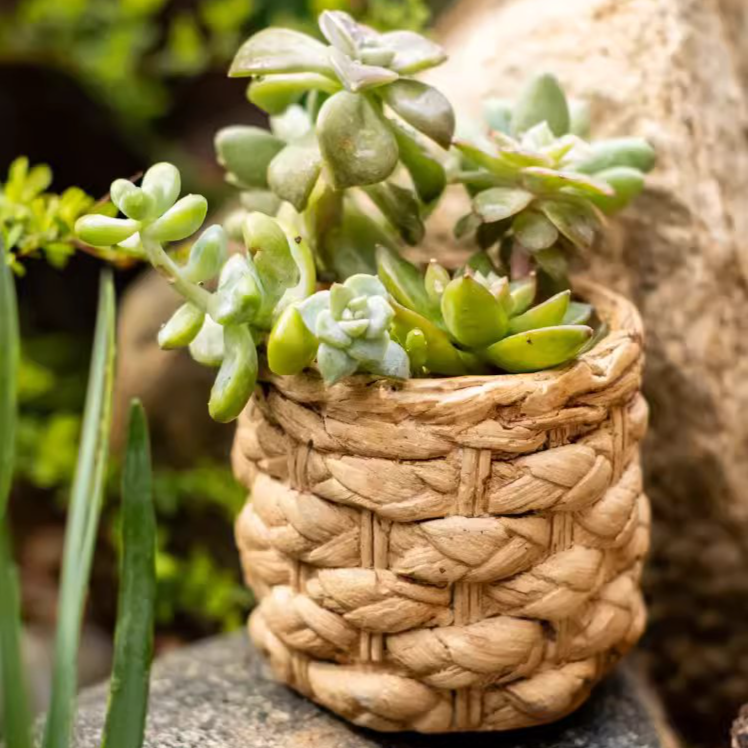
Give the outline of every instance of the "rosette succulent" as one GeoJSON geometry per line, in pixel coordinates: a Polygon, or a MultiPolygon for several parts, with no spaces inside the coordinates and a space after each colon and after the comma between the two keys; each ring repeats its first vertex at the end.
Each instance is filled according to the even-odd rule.
{"type": "Polygon", "coordinates": [[[571,107],[556,77],[546,74],[531,80],[513,106],[497,100],[487,102],[486,111],[490,132],[467,139],[456,139],[455,146],[460,156],[453,180],[465,184],[472,196],[472,212],[461,219],[456,228],[458,236],[475,229],[482,248],[500,243],[505,261],[511,256],[520,267],[530,259],[557,283],[566,284],[566,257],[570,249],[589,249],[606,216],[624,208],[643,188],[644,174],[654,166],[654,150],[642,138],[620,138],[590,142],[583,139],[586,128],[585,116],[571,107]]]}
{"type": "Polygon", "coordinates": [[[366,372],[399,379],[409,378],[409,360],[403,348],[391,338],[389,332],[394,313],[385,288],[378,278],[363,273],[351,277],[341,284],[336,282],[329,290],[319,291],[312,296],[288,309],[273,330],[268,343],[268,357],[270,368],[277,373],[286,374],[299,373],[316,355],[317,365],[326,384],[330,385],[344,377],[357,372],[366,372]]]}
{"type": "Polygon", "coordinates": [[[383,247],[378,253],[379,275],[394,300],[393,333],[407,351],[414,370],[420,373],[454,375],[485,372],[496,369],[511,373],[530,372],[558,366],[574,358],[593,338],[593,329],[586,324],[593,317],[591,305],[571,300],[571,291],[565,290],[536,303],[537,285],[534,273],[513,281],[499,274],[488,256],[482,252],[475,255],[466,266],[453,275],[433,260],[424,272],[383,247]]]}
{"type": "Polygon", "coordinates": [[[229,256],[227,234],[220,225],[208,227],[191,246],[184,262],[180,262],[165,251],[163,244],[185,239],[201,227],[207,211],[207,201],[200,195],[188,195],[178,200],[181,187],[180,173],[172,164],[161,163],[147,170],[139,187],[126,180],[116,180],[111,187],[111,199],[126,217],[120,218],[96,215],[83,216],[76,224],[76,233],[81,240],[95,246],[116,245],[135,255],[146,259],[168,278],[185,302],[161,329],[158,340],[162,348],[169,349],[189,346],[190,353],[199,363],[220,367],[208,402],[211,415],[218,421],[232,420],[242,411],[254,388],[258,369],[257,346],[286,308],[314,292],[316,278],[314,264],[309,248],[300,236],[291,233],[275,220],[261,213],[251,213],[244,219],[243,234],[246,251],[229,256]],[[203,286],[210,281],[216,282],[212,292],[203,286]]]}

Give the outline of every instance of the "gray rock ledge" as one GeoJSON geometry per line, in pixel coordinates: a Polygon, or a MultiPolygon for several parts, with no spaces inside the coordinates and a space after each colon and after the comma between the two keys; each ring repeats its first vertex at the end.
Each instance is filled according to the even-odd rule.
{"type": "MultiPolygon", "coordinates": [[[[467,738],[451,735],[381,734],[353,727],[270,679],[263,662],[241,633],[209,640],[165,656],[155,664],[152,681],[150,712],[145,748],[454,748],[462,740],[468,740],[471,748],[636,748],[663,748],[647,703],[648,696],[631,669],[622,666],[598,688],[587,704],[574,714],[555,725],[509,733],[472,734],[467,738]]],[[[78,748],[98,748],[106,704],[106,687],[102,685],[83,692],[79,700],[79,714],[74,745],[78,748]]]]}

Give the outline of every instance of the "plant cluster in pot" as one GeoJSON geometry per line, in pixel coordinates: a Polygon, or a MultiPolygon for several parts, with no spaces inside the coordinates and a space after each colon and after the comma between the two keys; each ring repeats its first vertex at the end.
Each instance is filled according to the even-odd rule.
{"type": "Polygon", "coordinates": [[[606,215],[624,207],[640,190],[654,153],[637,137],[587,142],[582,108],[570,106],[554,76],[533,78],[515,102],[487,101],[487,124],[454,137],[454,114],[444,95],[410,76],[445,59],[438,45],[411,32],[377,33],[340,12],[325,12],[319,22],[326,44],[296,31],[270,28],[250,38],[237,54],[231,74],[252,77],[247,96],[270,115],[271,131],[242,126],[226,128],[216,136],[217,157],[241,192],[242,207],[221,226],[206,228],[188,251],[166,253],[164,244],[185,239],[200,228],[208,208],[202,196],[179,197],[179,172],[167,163],[151,167],[139,187],[121,179],[112,185],[112,198],[126,218],[84,217],[77,225],[80,238],[94,245],[115,244],[153,263],[186,299],[158,337],[163,348],[187,346],[198,361],[219,368],[208,407],[218,421],[239,420],[234,453],[235,472],[251,491],[237,524],[237,538],[247,578],[260,601],[250,617],[249,632],[280,680],[351,721],[375,729],[432,732],[511,729],[554,721],[581,705],[595,684],[640,637],[646,617],[638,583],[649,536],[649,511],[641,480],[638,446],[646,427],[647,407],[641,396],[642,328],[632,304],[597,284],[567,282],[567,263],[589,251],[606,215]],[[423,240],[425,220],[447,187],[468,190],[473,210],[456,224],[457,236],[473,235],[476,252],[456,270],[432,261],[424,268],[406,261],[402,250],[423,240]],[[227,251],[232,237],[244,244],[238,254],[227,251]]]}

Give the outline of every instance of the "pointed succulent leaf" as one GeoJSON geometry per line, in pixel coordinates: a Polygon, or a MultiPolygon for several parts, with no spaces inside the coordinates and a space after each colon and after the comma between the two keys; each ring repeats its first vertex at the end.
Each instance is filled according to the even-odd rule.
{"type": "Polygon", "coordinates": [[[483,110],[484,118],[491,130],[509,134],[511,129],[512,107],[511,102],[504,99],[493,98],[489,98],[484,101],[483,110]]]}
{"type": "Polygon", "coordinates": [[[116,179],[110,187],[110,197],[115,206],[130,219],[141,221],[153,214],[155,210],[155,202],[152,197],[127,179],[116,179]]]}
{"type": "Polygon", "coordinates": [[[391,126],[397,141],[400,159],[410,175],[419,198],[424,204],[428,205],[440,197],[446,186],[446,176],[444,168],[436,159],[432,157],[418,141],[416,134],[409,132],[397,122],[391,122],[391,126]]]}
{"type": "Polygon", "coordinates": [[[333,72],[329,62],[326,46],[309,35],[289,29],[279,28],[267,28],[251,36],[242,46],[237,53],[230,68],[229,75],[233,77],[264,75],[279,73],[299,73],[312,72],[333,77],[333,72]]]}
{"type": "MultiPolygon", "coordinates": [[[[290,305],[307,298],[315,292],[316,284],[316,267],[313,254],[307,242],[300,235],[296,235],[291,238],[285,229],[291,251],[291,255],[298,272],[298,279],[295,284],[287,288],[273,310],[273,321],[290,305]]],[[[265,329],[265,325],[260,324],[261,329],[265,329]]]]}
{"type": "Polygon", "coordinates": [[[310,91],[321,91],[328,94],[334,93],[340,89],[340,84],[335,80],[329,77],[315,73],[294,73],[271,75],[254,79],[247,88],[247,97],[249,101],[270,115],[279,115],[301,99],[303,95],[310,91]]]}
{"type": "Polygon", "coordinates": [[[600,171],[614,167],[631,167],[647,173],[653,168],[655,161],[655,152],[651,145],[644,139],[635,137],[625,137],[603,140],[590,144],[588,155],[585,159],[573,164],[573,169],[580,172],[594,174],[600,171]]]}
{"type": "Polygon", "coordinates": [[[438,65],[445,60],[447,56],[445,50],[439,45],[421,35],[411,31],[393,31],[381,35],[378,40],[382,46],[395,52],[394,58],[388,67],[403,75],[411,75],[422,70],[438,65]]]}
{"type": "Polygon", "coordinates": [[[223,334],[224,328],[213,320],[210,316],[206,315],[202,326],[197,336],[193,339],[189,345],[190,354],[195,361],[204,365],[214,367],[220,366],[224,353],[224,338],[223,334]]]}
{"type": "Polygon", "coordinates": [[[369,327],[369,320],[365,319],[348,319],[338,322],[341,328],[350,338],[358,338],[364,335],[369,327]]]}
{"type": "Polygon", "coordinates": [[[381,95],[386,104],[406,122],[445,149],[450,147],[455,127],[455,116],[451,105],[444,95],[435,88],[422,82],[408,79],[395,81],[382,90],[381,95]]]}
{"type": "Polygon", "coordinates": [[[75,234],[82,241],[93,246],[103,247],[118,244],[139,231],[140,222],[130,219],[120,219],[98,214],[91,214],[80,217],[75,223],[75,234]]]}
{"type": "Polygon", "coordinates": [[[215,147],[218,162],[228,171],[233,180],[241,186],[261,188],[267,187],[267,170],[271,161],[285,146],[284,142],[265,130],[250,126],[231,126],[222,129],[216,134],[215,147]]]}
{"type": "Polygon", "coordinates": [[[378,276],[388,291],[398,302],[422,315],[433,318],[436,310],[435,304],[431,300],[426,291],[423,277],[417,268],[406,260],[400,257],[398,253],[384,247],[378,247],[376,254],[378,276]]]}
{"type": "Polygon", "coordinates": [[[178,309],[161,329],[158,334],[158,343],[161,348],[166,350],[185,347],[193,341],[202,328],[205,316],[201,309],[187,302],[178,309]]]}
{"type": "Polygon", "coordinates": [[[390,84],[399,78],[397,73],[384,67],[368,65],[350,57],[335,47],[329,50],[330,61],[339,80],[347,91],[354,93],[390,84]]]}
{"type": "Polygon", "coordinates": [[[350,301],[352,301],[355,295],[354,291],[346,285],[339,283],[334,283],[330,289],[330,312],[335,319],[339,320],[343,318],[343,313],[350,301]]]}
{"type": "Polygon", "coordinates": [[[228,237],[224,229],[219,225],[212,225],[202,232],[199,238],[191,247],[187,263],[182,269],[182,277],[193,283],[200,283],[214,278],[220,271],[226,261],[228,254],[228,237]]]}
{"type": "Polygon", "coordinates": [[[591,337],[592,329],[586,326],[570,326],[548,327],[519,333],[505,338],[487,348],[485,352],[486,358],[494,365],[510,373],[532,372],[559,366],[575,357],[591,337]]]}
{"type": "Polygon", "coordinates": [[[387,294],[387,290],[380,280],[376,276],[362,273],[349,277],[345,282],[345,286],[353,292],[354,296],[367,296],[365,297],[379,296],[386,298],[387,294]]]}
{"type": "Polygon", "coordinates": [[[509,287],[511,300],[511,307],[510,316],[520,315],[530,308],[537,292],[537,276],[533,273],[525,278],[520,279],[511,282],[509,287]]]}
{"type": "Polygon", "coordinates": [[[512,224],[512,229],[515,237],[525,248],[531,251],[541,250],[552,246],[558,238],[559,233],[554,224],[541,213],[533,210],[528,210],[517,215],[512,224]]]}
{"type": "Polygon", "coordinates": [[[214,320],[222,325],[244,324],[253,322],[258,310],[263,302],[263,293],[257,282],[245,257],[237,254],[232,256],[225,264],[221,273],[216,293],[211,296],[210,313],[214,320]]]}
{"type": "Polygon", "coordinates": [[[373,339],[383,335],[388,329],[392,320],[394,313],[392,308],[388,301],[382,296],[374,296],[367,299],[367,309],[368,325],[365,334],[366,339],[373,339]]]}
{"type": "Polygon", "coordinates": [[[542,121],[530,128],[521,135],[520,142],[521,148],[531,151],[543,151],[547,148],[552,147],[560,138],[557,139],[550,127],[546,121],[542,121]]]}
{"type": "MultiPolygon", "coordinates": [[[[504,158],[500,157],[498,150],[493,144],[480,147],[464,140],[459,139],[454,141],[454,145],[457,149],[470,164],[484,168],[492,175],[501,179],[514,180],[516,176],[516,169],[509,165],[504,158]]],[[[468,176],[478,181],[486,180],[489,175],[484,175],[479,172],[467,171],[468,176]]],[[[460,176],[460,182],[464,177],[460,176]]]]}
{"type": "Polygon", "coordinates": [[[570,291],[566,290],[555,295],[525,312],[512,318],[509,323],[509,334],[514,334],[531,330],[561,325],[569,305],[570,291]]]}
{"type": "Polygon", "coordinates": [[[460,239],[476,232],[483,224],[481,217],[477,214],[472,212],[462,216],[455,224],[453,231],[453,233],[456,239],[460,239]]]}
{"type": "Polygon", "coordinates": [[[179,195],[181,188],[181,177],[177,168],[168,162],[162,162],[149,167],[142,179],[141,188],[153,201],[153,215],[161,215],[174,205],[179,195]]]}
{"type": "Polygon", "coordinates": [[[267,349],[268,365],[275,374],[282,375],[290,375],[299,373],[313,362],[319,345],[317,340],[305,323],[300,312],[296,306],[289,306],[284,311],[274,325],[268,339],[267,349]]]}
{"type": "Polygon", "coordinates": [[[410,364],[409,357],[403,348],[397,343],[391,339],[387,339],[387,345],[384,354],[378,359],[371,364],[371,372],[382,376],[403,380],[410,378],[410,364]]]}
{"type": "Polygon", "coordinates": [[[533,258],[539,267],[552,282],[552,287],[554,291],[563,290],[568,287],[568,261],[565,253],[559,246],[553,246],[546,249],[537,251],[533,254],[533,258]]]}
{"type": "Polygon", "coordinates": [[[426,364],[428,353],[428,345],[426,337],[421,329],[415,328],[409,331],[406,336],[404,347],[409,359],[412,370],[417,372],[423,369],[426,364]]]}
{"type": "Polygon", "coordinates": [[[570,120],[568,104],[566,97],[557,79],[552,74],[541,74],[528,82],[516,103],[512,114],[511,129],[514,134],[520,134],[538,123],[545,121],[556,136],[561,136],[569,132],[570,120]]]}
{"type": "Polygon", "coordinates": [[[270,187],[276,195],[292,204],[297,211],[301,212],[305,209],[313,189],[318,180],[322,165],[322,157],[316,144],[302,145],[292,145],[287,146],[274,157],[267,168],[267,179],[270,187]]]}
{"type": "Polygon", "coordinates": [[[585,101],[577,99],[570,99],[568,103],[570,115],[570,125],[569,129],[570,133],[579,137],[586,139],[589,135],[591,123],[591,115],[589,103],[585,101]]]}
{"type": "Polygon", "coordinates": [[[385,180],[397,166],[399,155],[397,143],[391,129],[383,118],[365,97],[344,91],[340,91],[327,100],[321,108],[316,125],[321,152],[331,172],[335,184],[338,189],[360,185],[372,184],[385,180]]]}
{"type": "Polygon", "coordinates": [[[370,338],[359,338],[354,340],[345,351],[360,364],[363,369],[371,372],[371,366],[375,364],[383,359],[387,349],[389,341],[389,336],[381,335],[370,338]]]}
{"type": "Polygon", "coordinates": [[[352,340],[340,327],[338,323],[335,319],[330,309],[324,309],[317,315],[315,333],[317,338],[329,346],[344,349],[351,345],[352,340]]]}
{"type": "Polygon", "coordinates": [[[384,182],[363,188],[374,203],[397,231],[405,242],[411,246],[419,244],[423,240],[425,229],[420,213],[420,207],[413,192],[390,182],[384,182]]]}
{"type": "Polygon", "coordinates": [[[189,194],[179,200],[157,220],[147,227],[146,232],[150,239],[161,242],[179,241],[188,237],[198,230],[204,221],[207,214],[207,200],[201,195],[189,194]]]}
{"type": "Polygon", "coordinates": [[[354,20],[347,12],[331,10],[333,11],[325,11],[320,14],[318,23],[321,31],[326,40],[336,49],[349,56],[355,58],[358,52],[358,26],[354,20]]]}
{"type": "Polygon", "coordinates": [[[615,191],[603,180],[575,172],[550,169],[539,167],[529,167],[522,170],[522,182],[529,189],[536,192],[545,192],[565,189],[588,196],[605,196],[612,197],[615,191]]]}
{"type": "Polygon", "coordinates": [[[478,251],[471,255],[466,263],[465,267],[473,271],[482,273],[485,276],[495,275],[496,271],[494,266],[488,254],[484,251],[478,251]]]}
{"type": "Polygon", "coordinates": [[[293,104],[281,114],[275,115],[270,117],[270,129],[272,134],[284,142],[289,143],[302,140],[311,136],[313,129],[313,122],[310,114],[305,107],[297,104],[293,104]]]}
{"type": "Polygon", "coordinates": [[[349,376],[355,373],[358,367],[358,362],[350,356],[344,351],[329,345],[325,343],[321,343],[318,350],[317,357],[317,364],[325,384],[329,386],[335,383],[344,377],[349,376]]]}
{"type": "Polygon", "coordinates": [[[570,302],[566,312],[560,324],[565,325],[582,325],[588,323],[592,316],[593,308],[590,304],[580,302],[570,302]]]}
{"type": "Polygon", "coordinates": [[[449,272],[435,261],[431,260],[426,270],[424,284],[426,292],[433,303],[441,304],[441,298],[447,286],[451,280],[449,272]]]}
{"type": "Polygon", "coordinates": [[[441,308],[443,317],[450,334],[461,344],[469,348],[481,348],[500,339],[506,334],[508,323],[507,313],[495,297],[482,285],[469,276],[453,279],[447,286],[441,299],[441,308]]]}
{"type": "Polygon", "coordinates": [[[591,207],[580,203],[562,202],[547,200],[538,203],[538,207],[548,219],[552,222],[559,232],[575,245],[581,248],[589,247],[594,242],[595,232],[600,228],[600,222],[597,215],[591,207]]]}
{"type": "Polygon", "coordinates": [[[361,62],[370,65],[386,67],[391,67],[393,61],[396,53],[392,50],[380,47],[371,47],[365,47],[359,50],[359,58],[361,62]]]}
{"type": "Polygon", "coordinates": [[[319,291],[295,305],[299,312],[305,324],[312,333],[316,333],[318,316],[325,309],[330,309],[330,290],[319,291]]]}
{"type": "Polygon", "coordinates": [[[475,212],[486,222],[496,222],[510,217],[525,209],[532,201],[535,195],[521,188],[502,187],[495,187],[479,193],[473,201],[475,212]]]}
{"type": "Polygon", "coordinates": [[[623,166],[616,166],[595,173],[596,178],[605,182],[611,187],[615,194],[611,196],[593,196],[589,199],[607,215],[613,214],[627,206],[643,190],[645,182],[644,174],[636,168],[623,166]]]}
{"type": "Polygon", "coordinates": [[[224,328],[224,357],[210,395],[209,410],[211,417],[218,422],[227,423],[237,418],[246,405],[254,390],[258,368],[258,363],[256,347],[248,325],[230,325],[224,328]]]}

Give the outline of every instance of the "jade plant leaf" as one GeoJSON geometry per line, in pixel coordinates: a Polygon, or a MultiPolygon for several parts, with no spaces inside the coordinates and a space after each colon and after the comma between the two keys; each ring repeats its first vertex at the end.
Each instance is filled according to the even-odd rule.
{"type": "Polygon", "coordinates": [[[608,139],[590,144],[587,155],[583,160],[573,163],[572,167],[575,171],[593,174],[614,167],[630,167],[645,172],[650,171],[655,163],[655,151],[645,139],[634,137],[608,139]]]}
{"type": "Polygon", "coordinates": [[[182,269],[182,276],[187,280],[194,283],[200,283],[216,277],[227,258],[228,252],[228,238],[223,228],[218,225],[212,225],[203,231],[200,237],[192,245],[186,265],[182,269]]]}
{"type": "Polygon", "coordinates": [[[546,200],[538,203],[539,208],[558,230],[564,236],[575,245],[582,248],[591,246],[600,223],[598,218],[590,207],[584,204],[546,200]]]}
{"type": "Polygon", "coordinates": [[[530,192],[519,188],[501,187],[494,187],[478,194],[473,203],[476,213],[486,222],[496,222],[510,217],[525,209],[534,199],[534,195],[530,192]]]}
{"type": "Polygon", "coordinates": [[[309,35],[289,29],[279,28],[267,28],[253,35],[242,45],[235,57],[229,72],[230,77],[254,76],[278,73],[297,73],[314,72],[332,77],[334,73],[330,64],[326,46],[309,35]]]}
{"type": "Polygon", "coordinates": [[[180,348],[189,345],[199,333],[203,325],[205,314],[197,307],[190,303],[186,303],[181,306],[161,329],[158,334],[158,345],[165,350],[180,348]]]}
{"type": "Polygon", "coordinates": [[[247,97],[249,101],[270,115],[279,115],[286,111],[288,107],[297,102],[309,91],[321,91],[328,94],[334,93],[340,89],[340,84],[335,80],[329,77],[315,73],[292,73],[294,74],[274,75],[255,79],[250,84],[247,90],[247,97]]]}
{"type": "Polygon", "coordinates": [[[564,189],[570,189],[582,193],[586,196],[606,196],[612,197],[615,191],[604,181],[598,178],[574,172],[538,167],[529,167],[522,170],[523,183],[530,189],[536,191],[552,191],[564,189]]]}
{"type": "Polygon", "coordinates": [[[269,186],[278,197],[291,203],[297,211],[301,212],[305,209],[312,191],[318,180],[322,166],[322,157],[316,143],[306,145],[296,144],[288,145],[276,155],[270,163],[267,170],[267,177],[269,186]]]}
{"type": "Polygon", "coordinates": [[[384,88],[381,95],[386,104],[404,120],[409,124],[444,148],[449,148],[455,130],[455,117],[451,105],[444,95],[435,88],[417,80],[399,80],[384,88]]]}
{"type": "Polygon", "coordinates": [[[606,214],[611,214],[620,210],[630,203],[632,199],[639,195],[644,187],[644,174],[638,169],[625,166],[618,166],[605,169],[596,173],[594,177],[607,183],[613,190],[615,194],[611,196],[594,196],[590,198],[593,203],[606,214]]]}
{"type": "Polygon", "coordinates": [[[522,246],[531,251],[546,249],[554,244],[558,238],[559,234],[558,230],[552,222],[541,213],[533,210],[521,212],[512,223],[513,233],[522,246]]]}
{"type": "Polygon", "coordinates": [[[319,112],[317,123],[317,133],[321,152],[329,168],[336,187],[340,189],[358,185],[374,184],[385,180],[396,168],[399,156],[397,142],[391,129],[381,115],[365,97],[341,90],[326,101],[319,112]]]}
{"type": "Polygon", "coordinates": [[[444,167],[434,158],[427,151],[419,142],[417,136],[395,122],[390,122],[397,141],[400,159],[410,175],[417,193],[421,201],[427,205],[437,200],[443,192],[447,183],[444,167]]]}
{"type": "Polygon", "coordinates": [[[330,60],[336,75],[347,91],[354,93],[396,82],[399,76],[396,72],[380,66],[367,65],[350,57],[335,47],[330,52],[330,60]]]}
{"type": "Polygon", "coordinates": [[[400,235],[407,244],[416,245],[422,241],[425,233],[425,228],[420,213],[420,207],[416,198],[412,191],[390,182],[385,182],[363,188],[367,194],[400,235]]]}
{"type": "Polygon", "coordinates": [[[513,335],[518,333],[562,324],[570,301],[570,290],[561,292],[523,313],[513,317],[509,323],[509,333],[513,335]]]}
{"type": "Polygon", "coordinates": [[[552,74],[543,74],[531,79],[520,94],[512,112],[511,129],[514,134],[521,134],[537,124],[546,122],[556,136],[561,136],[569,132],[570,120],[568,104],[564,93],[557,79],[552,74]]]}
{"type": "Polygon", "coordinates": [[[543,328],[511,335],[485,349],[485,358],[499,368],[511,373],[531,372],[559,366],[575,357],[592,336],[592,329],[586,326],[570,325],[543,328]]]}
{"type": "Polygon", "coordinates": [[[419,34],[409,31],[393,31],[380,35],[379,43],[386,48],[393,51],[395,55],[389,67],[402,75],[411,75],[424,69],[438,65],[445,60],[447,56],[445,51],[442,47],[419,34]]]}
{"type": "Polygon", "coordinates": [[[231,180],[239,186],[260,188],[267,187],[267,169],[271,161],[285,146],[284,142],[265,130],[250,126],[230,126],[218,131],[215,140],[215,148],[218,161],[227,171],[231,180]]]}

